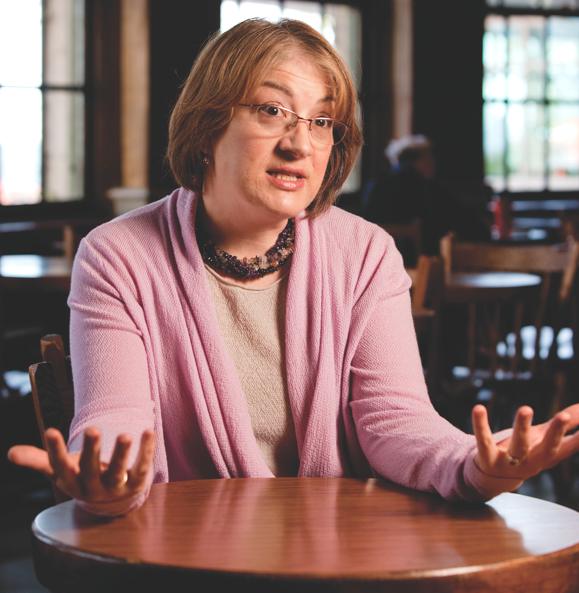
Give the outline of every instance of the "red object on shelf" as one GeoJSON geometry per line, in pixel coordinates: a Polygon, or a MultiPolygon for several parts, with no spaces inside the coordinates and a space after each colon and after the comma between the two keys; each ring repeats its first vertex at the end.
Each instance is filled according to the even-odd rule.
{"type": "Polygon", "coordinates": [[[512,221],[510,203],[509,199],[503,196],[494,196],[491,207],[493,215],[493,234],[497,236],[500,239],[506,239],[510,237],[512,229],[512,221]]]}

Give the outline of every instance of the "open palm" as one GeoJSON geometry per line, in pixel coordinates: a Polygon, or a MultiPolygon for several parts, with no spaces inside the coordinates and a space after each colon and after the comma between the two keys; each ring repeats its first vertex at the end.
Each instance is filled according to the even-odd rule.
{"type": "Polygon", "coordinates": [[[137,457],[132,467],[128,470],[128,461],[131,439],[128,435],[119,435],[109,463],[103,463],[100,458],[100,432],[94,428],[90,428],[85,431],[82,452],[69,452],[60,431],[49,429],[45,432],[47,451],[29,445],[18,445],[11,448],[8,454],[9,459],[16,464],[38,471],[53,479],[57,488],[72,498],[89,502],[112,502],[133,496],[144,489],[154,453],[154,433],[149,430],[143,432],[137,457]]]}
{"type": "Polygon", "coordinates": [[[482,471],[490,476],[524,480],[559,463],[579,450],[579,432],[572,435],[566,434],[579,426],[579,404],[574,404],[561,411],[548,421],[537,425],[532,425],[533,411],[529,406],[523,406],[517,410],[511,436],[495,443],[489,424],[486,408],[481,405],[474,406],[472,414],[472,421],[478,449],[475,459],[476,464],[482,471]]]}

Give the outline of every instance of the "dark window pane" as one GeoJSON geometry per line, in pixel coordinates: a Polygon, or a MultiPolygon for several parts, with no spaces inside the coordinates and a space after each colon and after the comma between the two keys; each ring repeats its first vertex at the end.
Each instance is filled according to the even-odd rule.
{"type": "Polygon", "coordinates": [[[41,155],[42,133],[42,96],[39,89],[0,88],[0,203],[5,205],[35,203],[41,201],[41,155]]]}

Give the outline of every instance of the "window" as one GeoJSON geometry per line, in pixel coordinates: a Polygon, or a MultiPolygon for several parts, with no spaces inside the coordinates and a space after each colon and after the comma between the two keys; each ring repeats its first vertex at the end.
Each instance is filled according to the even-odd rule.
{"type": "Polygon", "coordinates": [[[61,202],[79,199],[84,195],[85,145],[85,6],[85,0],[0,0],[0,205],[36,204],[42,202],[61,202]]]}
{"type": "Polygon", "coordinates": [[[579,1],[547,0],[489,0],[489,13],[486,18],[483,46],[484,77],[483,82],[483,114],[485,170],[487,182],[497,191],[570,191],[579,189],[579,1]]]}
{"type": "MultiPolygon", "coordinates": [[[[358,89],[360,88],[361,74],[361,19],[359,10],[348,5],[317,2],[277,0],[248,1],[244,0],[222,0],[221,5],[221,32],[225,31],[242,21],[249,18],[260,17],[276,22],[282,18],[289,18],[304,21],[324,36],[340,54],[348,66],[351,72],[358,89]]],[[[344,193],[356,191],[360,188],[361,180],[360,165],[358,161],[343,188],[344,193]]]]}

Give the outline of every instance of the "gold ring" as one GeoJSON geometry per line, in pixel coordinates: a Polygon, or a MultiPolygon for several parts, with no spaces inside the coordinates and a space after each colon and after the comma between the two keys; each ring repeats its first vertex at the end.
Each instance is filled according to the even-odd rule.
{"type": "Polygon", "coordinates": [[[522,460],[521,458],[515,457],[511,455],[511,454],[507,452],[507,454],[506,452],[508,464],[512,466],[517,466],[521,464],[522,460]]]}
{"type": "Polygon", "coordinates": [[[121,481],[119,484],[119,487],[121,487],[125,485],[128,481],[128,473],[129,472],[125,471],[121,481]]]}

